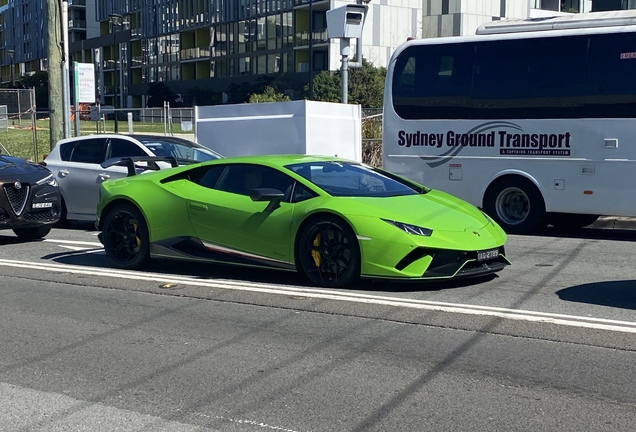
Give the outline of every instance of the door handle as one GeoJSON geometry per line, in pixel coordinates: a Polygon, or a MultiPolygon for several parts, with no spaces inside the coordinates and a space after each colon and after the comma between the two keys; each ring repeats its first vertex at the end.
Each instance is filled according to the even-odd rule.
{"type": "Polygon", "coordinates": [[[208,206],[203,204],[191,202],[190,204],[190,208],[194,209],[192,210],[206,211],[208,210],[208,206]]]}
{"type": "Polygon", "coordinates": [[[64,169],[65,170],[60,170],[59,173],[61,177],[64,177],[69,175],[70,173],[69,171],[64,169]]]}
{"type": "Polygon", "coordinates": [[[102,181],[106,180],[110,178],[110,175],[109,175],[105,173],[101,173],[99,174],[98,174],[100,178],[102,181]]]}

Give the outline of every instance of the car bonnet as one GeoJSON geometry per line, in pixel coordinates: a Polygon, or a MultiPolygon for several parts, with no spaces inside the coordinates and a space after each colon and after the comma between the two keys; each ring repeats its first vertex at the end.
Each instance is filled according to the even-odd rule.
{"type": "Polygon", "coordinates": [[[481,229],[490,222],[479,209],[463,201],[444,193],[437,191],[432,191],[424,194],[390,197],[360,197],[350,198],[344,197],[335,199],[342,200],[353,200],[355,205],[347,206],[347,213],[362,216],[371,216],[414,225],[440,231],[464,231],[468,229],[481,229]]]}

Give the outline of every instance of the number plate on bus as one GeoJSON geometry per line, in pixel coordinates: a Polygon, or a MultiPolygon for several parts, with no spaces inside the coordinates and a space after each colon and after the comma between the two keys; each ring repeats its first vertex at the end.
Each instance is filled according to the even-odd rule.
{"type": "Polygon", "coordinates": [[[492,250],[478,251],[477,254],[477,261],[479,262],[488,260],[496,258],[499,256],[499,249],[490,249],[492,250]]]}

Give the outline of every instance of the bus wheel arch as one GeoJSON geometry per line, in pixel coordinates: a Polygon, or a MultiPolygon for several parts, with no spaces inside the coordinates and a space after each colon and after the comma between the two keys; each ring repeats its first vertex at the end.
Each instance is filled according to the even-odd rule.
{"type": "Polygon", "coordinates": [[[546,211],[544,199],[538,187],[529,179],[521,175],[513,174],[507,174],[496,179],[487,187],[483,200],[483,209],[490,216],[508,233],[528,233],[546,227],[546,211]]]}

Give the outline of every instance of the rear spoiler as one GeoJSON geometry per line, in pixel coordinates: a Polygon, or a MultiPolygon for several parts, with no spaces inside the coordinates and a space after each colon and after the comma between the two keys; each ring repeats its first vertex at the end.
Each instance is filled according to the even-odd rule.
{"type": "Polygon", "coordinates": [[[105,161],[100,164],[101,168],[106,168],[114,166],[126,166],[128,170],[127,175],[129,176],[133,176],[137,174],[137,169],[148,170],[160,170],[161,168],[156,162],[169,162],[173,168],[179,166],[176,158],[172,157],[142,156],[134,156],[132,157],[126,157],[112,158],[105,161]],[[137,165],[138,162],[146,162],[148,165],[137,165]]]}

